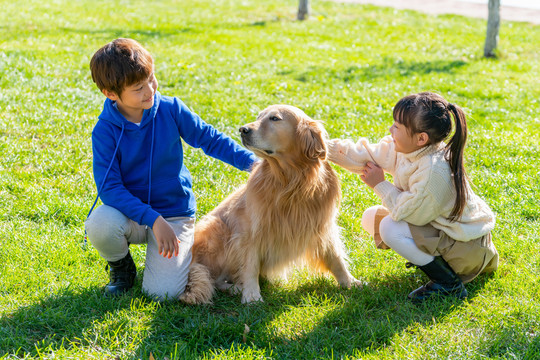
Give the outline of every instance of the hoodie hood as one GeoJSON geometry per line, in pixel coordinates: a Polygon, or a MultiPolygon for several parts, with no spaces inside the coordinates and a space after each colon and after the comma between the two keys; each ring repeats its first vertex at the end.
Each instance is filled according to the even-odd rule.
{"type": "Polygon", "coordinates": [[[161,100],[161,94],[156,91],[154,98],[154,102],[153,106],[149,109],[144,110],[142,119],[140,125],[137,125],[129,121],[121,114],[116,105],[116,102],[111,100],[107,98],[104,103],[102,111],[98,118],[109,122],[121,128],[123,125],[125,129],[129,131],[147,126],[151,124],[156,115],[159,104],[161,100]]]}

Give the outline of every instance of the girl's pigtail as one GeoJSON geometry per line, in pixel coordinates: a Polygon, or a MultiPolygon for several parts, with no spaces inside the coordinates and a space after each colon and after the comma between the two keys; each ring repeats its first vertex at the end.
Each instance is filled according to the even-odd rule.
{"type": "Polygon", "coordinates": [[[454,134],[446,146],[446,157],[449,162],[453,176],[453,180],[456,191],[456,201],[450,215],[451,221],[456,221],[461,217],[468,197],[468,186],[464,164],[464,149],[467,138],[467,127],[465,114],[461,108],[451,103],[447,105],[449,110],[452,113],[455,121],[455,130],[454,134]]]}

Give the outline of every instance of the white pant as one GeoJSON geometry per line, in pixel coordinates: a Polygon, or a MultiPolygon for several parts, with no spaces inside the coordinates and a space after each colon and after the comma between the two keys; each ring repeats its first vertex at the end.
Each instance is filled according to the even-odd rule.
{"type": "Polygon", "coordinates": [[[122,213],[114,208],[106,205],[102,205],[94,210],[85,223],[88,239],[106,261],[116,261],[125,257],[129,251],[128,244],[147,244],[145,264],[142,286],[143,291],[160,300],[175,299],[184,292],[192,257],[191,250],[194,240],[194,234],[195,218],[181,217],[167,218],[166,221],[170,224],[179,240],[179,255],[169,259],[162,256],[158,253],[158,245],[152,230],[131,220],[122,213]]]}
{"type": "MultiPolygon", "coordinates": [[[[404,221],[395,221],[388,215],[382,219],[379,225],[379,232],[383,242],[407,260],[415,265],[422,266],[427,264],[434,260],[433,256],[425,253],[418,249],[413,239],[408,223],[404,221]]],[[[362,215],[362,227],[373,237],[375,233],[375,216],[378,209],[383,206],[379,205],[368,208],[362,215]]]]}

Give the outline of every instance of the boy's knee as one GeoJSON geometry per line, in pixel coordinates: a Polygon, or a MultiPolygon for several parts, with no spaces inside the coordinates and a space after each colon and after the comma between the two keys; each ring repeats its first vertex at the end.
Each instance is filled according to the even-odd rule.
{"type": "Polygon", "coordinates": [[[178,256],[170,258],[165,258],[159,254],[157,243],[154,236],[149,239],[147,249],[144,275],[142,285],[143,291],[152,297],[158,300],[175,300],[184,292],[188,281],[189,268],[192,258],[191,248],[193,243],[194,229],[194,219],[190,218],[184,218],[175,220],[168,219],[175,232],[176,236],[180,240],[178,256]]]}
{"type": "Polygon", "coordinates": [[[85,228],[87,232],[89,241],[95,246],[97,247],[105,242],[107,243],[115,239],[123,239],[126,232],[126,228],[128,225],[129,220],[123,213],[112,207],[105,205],[101,205],[93,211],[85,222],[85,228]]]}
{"type": "Polygon", "coordinates": [[[159,300],[170,300],[177,299],[184,292],[188,281],[189,267],[192,259],[191,248],[190,244],[180,244],[180,248],[179,255],[169,259],[161,256],[153,251],[149,253],[147,247],[147,256],[142,286],[144,292],[153,297],[159,300]]]}
{"type": "Polygon", "coordinates": [[[184,293],[188,280],[188,271],[180,271],[173,274],[150,274],[147,267],[145,270],[142,288],[144,292],[153,298],[161,301],[168,300],[177,300],[180,295],[184,293]]]}
{"type": "Polygon", "coordinates": [[[180,296],[184,293],[187,283],[187,275],[184,282],[183,280],[181,284],[168,284],[169,286],[162,284],[143,284],[142,288],[143,292],[152,298],[159,301],[169,301],[178,300],[180,296]]]}

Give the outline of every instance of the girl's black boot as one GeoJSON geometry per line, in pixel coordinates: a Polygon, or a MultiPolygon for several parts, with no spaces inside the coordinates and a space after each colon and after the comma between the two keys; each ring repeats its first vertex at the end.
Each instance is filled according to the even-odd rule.
{"type": "Polygon", "coordinates": [[[408,298],[415,302],[420,302],[434,295],[447,296],[453,296],[462,299],[467,297],[467,292],[460,278],[443,258],[438,256],[431,262],[422,266],[416,266],[420,269],[429,277],[430,281],[425,285],[408,294],[408,298]]]}
{"type": "Polygon", "coordinates": [[[118,296],[132,288],[133,286],[136,275],[136,267],[129,251],[128,254],[122,259],[112,262],[109,261],[105,269],[109,268],[109,276],[110,280],[109,284],[105,286],[105,296],[118,296]]]}

